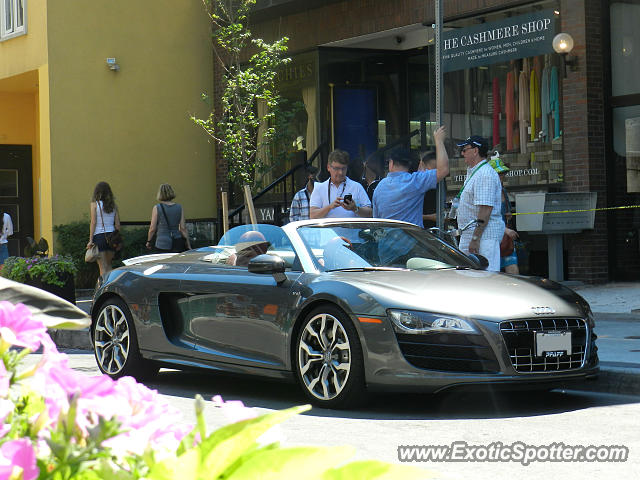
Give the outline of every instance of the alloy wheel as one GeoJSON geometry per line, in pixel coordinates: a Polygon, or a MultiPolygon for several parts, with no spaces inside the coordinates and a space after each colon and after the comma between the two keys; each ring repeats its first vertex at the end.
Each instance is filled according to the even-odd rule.
{"type": "Polygon", "coordinates": [[[303,328],[298,346],[298,366],[300,375],[307,389],[315,398],[325,401],[333,399],[341,393],[348,381],[352,366],[351,346],[345,328],[337,318],[327,313],[321,313],[311,318],[303,328]]]}
{"type": "Polygon", "coordinates": [[[118,374],[125,366],[130,352],[130,331],[125,313],[116,305],[108,304],[101,311],[96,321],[94,332],[94,347],[96,358],[102,371],[107,374],[112,375],[118,374]]]}

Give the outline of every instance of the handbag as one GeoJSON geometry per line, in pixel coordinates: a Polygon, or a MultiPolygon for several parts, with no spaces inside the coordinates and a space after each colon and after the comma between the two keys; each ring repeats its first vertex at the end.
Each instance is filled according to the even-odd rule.
{"type": "MultiPolygon", "coordinates": [[[[108,246],[118,253],[123,247],[124,243],[123,238],[119,230],[115,230],[112,232],[105,232],[105,240],[108,246]]],[[[103,216],[102,212],[102,208],[98,205],[99,210],[100,208],[100,213],[103,230],[105,230],[103,216]]]]}
{"type": "Polygon", "coordinates": [[[182,234],[179,230],[173,230],[170,225],[168,219],[164,206],[160,203],[159,205],[169,229],[172,241],[171,252],[175,252],[179,253],[187,250],[186,241],[182,234]]]}
{"type": "Polygon", "coordinates": [[[512,238],[504,232],[502,239],[500,243],[500,257],[504,257],[508,256],[512,254],[514,250],[514,243],[512,238]]]}
{"type": "Polygon", "coordinates": [[[107,244],[115,251],[120,251],[123,247],[124,242],[121,234],[118,229],[112,232],[106,233],[105,236],[107,244]]]}
{"type": "Polygon", "coordinates": [[[85,262],[89,263],[94,262],[98,259],[100,253],[98,247],[94,243],[91,247],[86,250],[85,255],[85,262]]]}

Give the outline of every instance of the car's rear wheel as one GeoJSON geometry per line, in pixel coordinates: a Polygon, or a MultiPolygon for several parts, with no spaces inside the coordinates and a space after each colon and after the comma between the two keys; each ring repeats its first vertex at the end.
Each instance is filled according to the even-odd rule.
{"type": "Polygon", "coordinates": [[[140,380],[147,379],[158,373],[158,368],[155,364],[142,358],[139,352],[138,343],[132,316],[128,307],[120,298],[111,298],[102,305],[95,321],[92,325],[92,338],[94,353],[99,369],[104,373],[115,379],[125,376],[132,376],[140,380]]]}
{"type": "Polygon", "coordinates": [[[364,399],[365,389],[363,357],[361,345],[355,327],[342,311],[330,304],[314,310],[306,317],[298,331],[295,344],[295,367],[298,380],[305,394],[314,404],[326,408],[343,408],[356,406],[364,399]]]}

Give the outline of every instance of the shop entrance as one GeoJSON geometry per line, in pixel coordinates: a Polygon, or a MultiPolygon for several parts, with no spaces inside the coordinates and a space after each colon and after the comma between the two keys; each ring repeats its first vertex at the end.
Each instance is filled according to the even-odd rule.
{"type": "Polygon", "coordinates": [[[9,256],[21,256],[27,242],[26,237],[33,237],[33,198],[32,175],[32,147],[28,145],[0,145],[0,210],[10,214],[14,228],[14,234],[8,240],[9,256]]]}

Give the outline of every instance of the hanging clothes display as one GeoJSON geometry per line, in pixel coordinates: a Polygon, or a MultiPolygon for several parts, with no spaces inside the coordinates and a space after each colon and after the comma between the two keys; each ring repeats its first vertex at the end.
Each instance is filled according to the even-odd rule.
{"type": "Polygon", "coordinates": [[[534,68],[530,73],[529,93],[530,123],[530,140],[533,142],[537,135],[536,123],[536,119],[541,116],[539,87],[537,74],[534,68]]]}
{"type": "Polygon", "coordinates": [[[500,85],[498,77],[494,77],[492,85],[493,115],[493,138],[492,149],[500,143],[500,115],[502,112],[500,92],[500,85]]]}
{"type": "Polygon", "coordinates": [[[559,91],[559,87],[558,70],[556,66],[551,67],[550,80],[550,86],[549,99],[550,109],[553,114],[554,128],[554,139],[560,138],[560,110],[559,91]]]}
{"type": "Polygon", "coordinates": [[[550,111],[549,78],[549,67],[546,65],[542,72],[540,94],[541,114],[542,120],[541,127],[542,137],[545,142],[549,140],[549,115],[550,111]]]}
{"type": "Polygon", "coordinates": [[[530,96],[528,95],[529,89],[529,79],[527,74],[524,70],[520,72],[519,79],[519,125],[520,151],[524,154],[527,150],[527,130],[529,119],[529,104],[530,96]]]}
{"type": "Polygon", "coordinates": [[[514,75],[512,71],[508,71],[506,79],[505,102],[506,124],[506,135],[507,151],[512,151],[514,148],[514,138],[513,131],[515,120],[515,110],[514,87],[514,75]]]}

